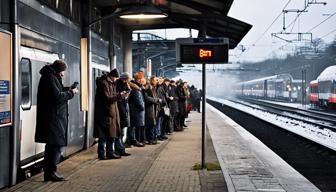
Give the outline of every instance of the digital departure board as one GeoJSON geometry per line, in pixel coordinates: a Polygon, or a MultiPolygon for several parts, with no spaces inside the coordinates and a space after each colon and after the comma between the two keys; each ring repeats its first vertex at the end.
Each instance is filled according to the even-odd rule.
{"type": "Polygon", "coordinates": [[[187,39],[177,39],[177,63],[190,63],[194,64],[207,63],[211,64],[216,63],[222,63],[220,64],[228,63],[228,54],[229,48],[228,39],[213,39],[200,41],[199,39],[187,39]]]}

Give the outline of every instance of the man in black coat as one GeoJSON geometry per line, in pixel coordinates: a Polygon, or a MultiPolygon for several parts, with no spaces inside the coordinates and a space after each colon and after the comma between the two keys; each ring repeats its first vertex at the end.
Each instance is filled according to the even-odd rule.
{"type": "Polygon", "coordinates": [[[35,138],[35,142],[42,143],[46,143],[44,154],[44,181],[64,181],[64,178],[56,174],[57,166],[56,166],[60,159],[62,147],[67,146],[67,139],[66,134],[68,126],[68,100],[72,99],[78,90],[75,86],[65,88],[62,83],[62,77],[64,76],[67,66],[62,60],[57,60],[51,65],[45,65],[40,71],[41,76],[38,87],[37,98],[37,117],[35,138]]]}

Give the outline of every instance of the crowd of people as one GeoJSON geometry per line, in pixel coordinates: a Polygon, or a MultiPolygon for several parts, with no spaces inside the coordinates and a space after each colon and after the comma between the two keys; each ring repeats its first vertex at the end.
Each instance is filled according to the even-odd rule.
{"type": "Polygon", "coordinates": [[[187,82],[181,80],[175,81],[167,78],[152,76],[146,80],[143,70],[137,71],[133,78],[129,74],[125,72],[119,75],[118,69],[113,69],[112,71],[96,79],[96,87],[94,121],[94,137],[98,139],[98,157],[100,160],[111,159],[118,159],[122,156],[129,156],[130,154],[126,152],[126,148],[133,147],[143,147],[146,145],[155,145],[160,141],[168,139],[167,135],[171,135],[175,131],[182,131],[187,127],[185,120],[192,109],[196,110],[200,112],[201,91],[197,90],[194,86],[189,87],[187,82]]]}
{"type": "MultiPolygon", "coordinates": [[[[125,149],[132,146],[141,147],[158,144],[158,140],[165,140],[169,138],[166,136],[171,134],[175,131],[182,131],[186,127],[185,120],[192,108],[199,111],[199,107],[201,91],[192,86],[189,88],[188,83],[181,80],[176,81],[161,77],[157,77],[153,76],[146,80],[143,70],[136,72],[133,78],[127,72],[120,75],[117,69],[113,69],[112,71],[96,79],[96,90],[94,108],[94,129],[93,136],[98,139],[98,157],[100,160],[113,159],[118,159],[122,156],[129,156],[125,149]]],[[[57,174],[57,164],[60,159],[63,148],[67,146],[68,106],[68,100],[72,99],[78,93],[77,82],[68,87],[64,86],[62,80],[68,65],[61,60],[55,60],[53,64],[44,66],[40,71],[41,76],[38,87],[37,98],[37,110],[36,123],[35,142],[41,143],[45,143],[44,160],[44,180],[57,182],[66,180],[62,176],[57,174]]]]}

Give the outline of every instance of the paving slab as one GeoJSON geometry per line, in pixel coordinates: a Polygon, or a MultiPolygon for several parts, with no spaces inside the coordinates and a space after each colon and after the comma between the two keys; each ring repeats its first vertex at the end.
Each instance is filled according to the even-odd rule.
{"type": "MultiPolygon", "coordinates": [[[[25,192],[29,191],[58,192],[78,191],[89,192],[101,191],[126,192],[148,192],[153,191],[158,192],[163,191],[179,191],[183,192],[188,191],[226,191],[226,186],[223,174],[220,171],[192,170],[193,166],[201,161],[201,113],[193,112],[189,115],[188,122],[188,128],[181,132],[176,132],[170,136],[168,140],[156,145],[148,145],[142,148],[133,147],[126,150],[133,155],[120,159],[99,161],[96,154],[97,146],[95,145],[88,149],[72,156],[59,164],[59,172],[68,180],[64,182],[43,182],[43,173],[34,176],[12,187],[0,190],[0,192],[5,192],[20,191],[25,192]]],[[[211,142],[208,142],[209,148],[209,161],[218,161],[211,142]]]]}

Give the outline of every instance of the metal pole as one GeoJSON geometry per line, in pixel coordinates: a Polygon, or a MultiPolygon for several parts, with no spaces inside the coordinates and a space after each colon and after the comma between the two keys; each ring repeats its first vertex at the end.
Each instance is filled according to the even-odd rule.
{"type": "Polygon", "coordinates": [[[302,101],[301,102],[303,107],[304,103],[304,96],[305,98],[304,93],[304,77],[303,72],[304,74],[303,69],[302,67],[302,78],[301,87],[302,91],[301,89],[302,99],[302,101]]]}
{"type": "Polygon", "coordinates": [[[12,34],[12,81],[14,89],[13,90],[12,95],[13,102],[12,100],[13,109],[12,107],[13,116],[12,120],[14,129],[10,130],[10,154],[11,152],[10,159],[9,163],[10,169],[9,168],[10,174],[8,180],[8,184],[11,186],[17,184],[17,171],[19,167],[20,159],[20,151],[21,147],[19,143],[20,133],[19,129],[20,125],[20,108],[19,108],[21,97],[18,93],[19,91],[17,88],[19,87],[19,83],[21,83],[21,78],[19,74],[18,50],[18,45],[20,45],[18,35],[18,17],[17,13],[18,7],[18,0],[9,1],[10,17],[10,31],[12,34]]]}
{"type": "Polygon", "coordinates": [[[202,65],[202,168],[206,168],[205,160],[206,154],[206,65],[204,62],[202,65]]]}

